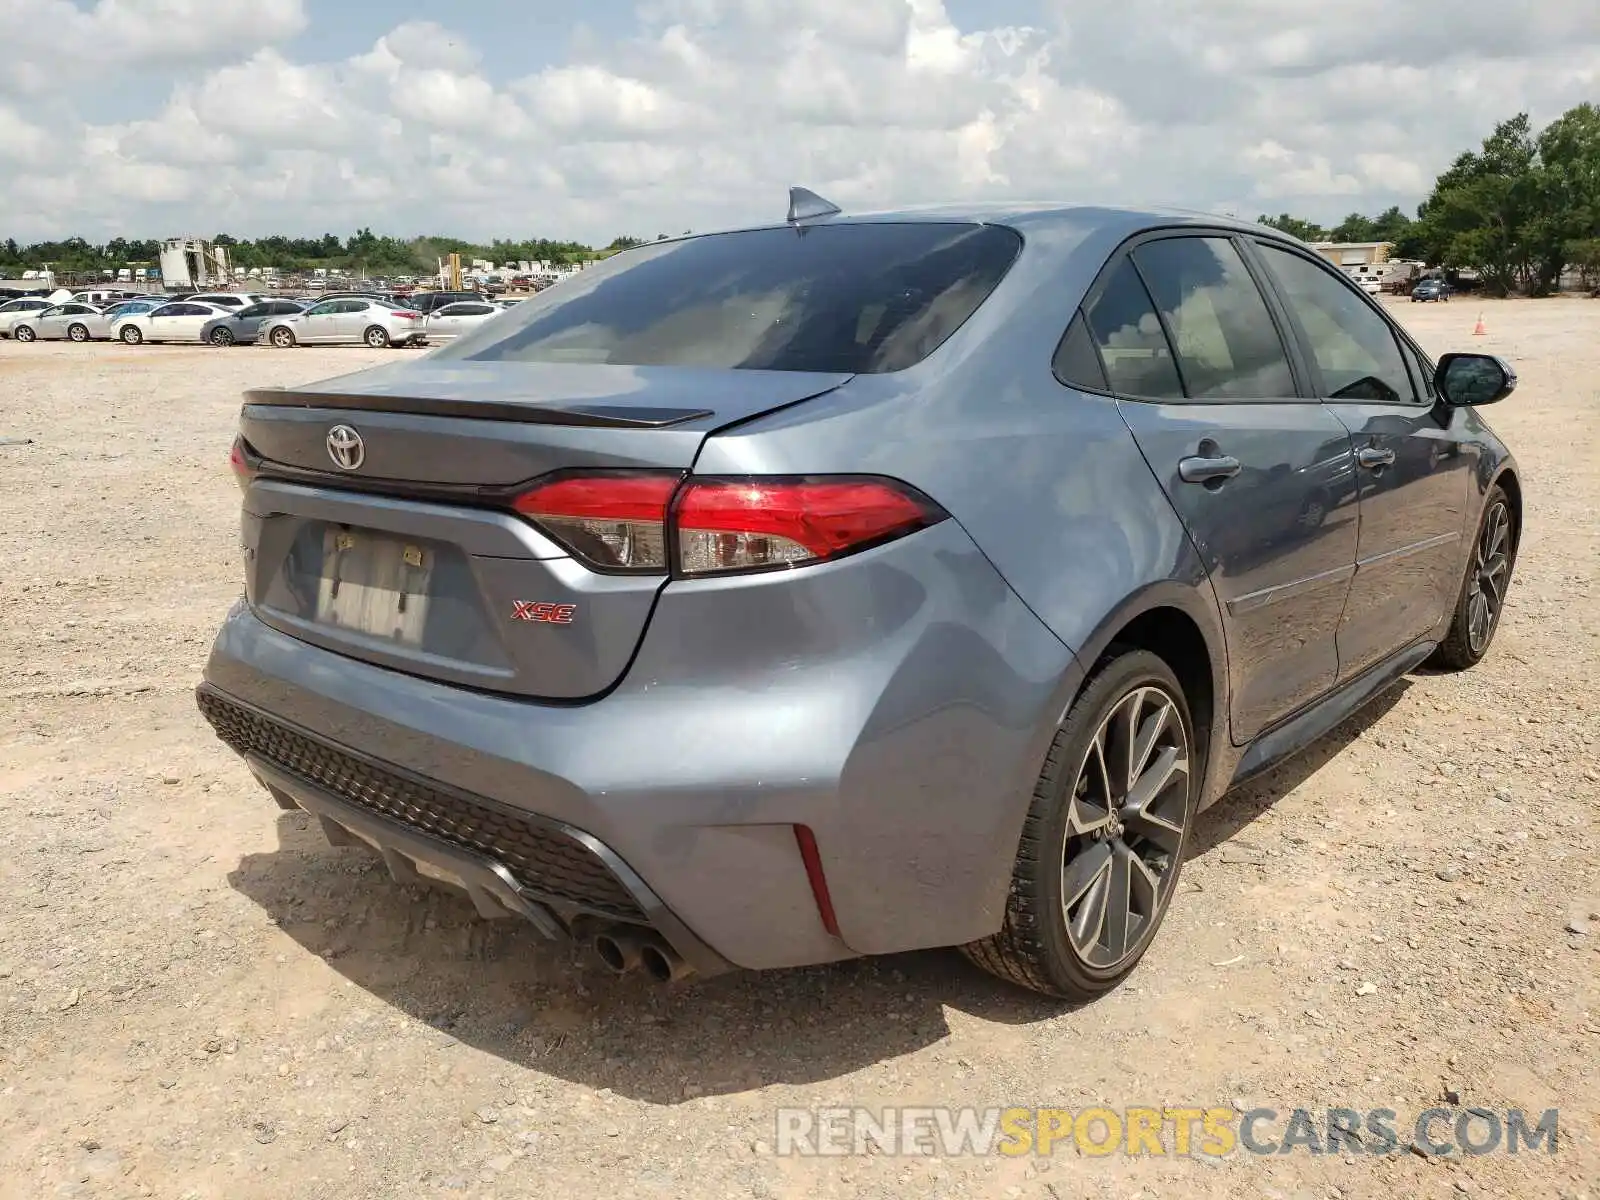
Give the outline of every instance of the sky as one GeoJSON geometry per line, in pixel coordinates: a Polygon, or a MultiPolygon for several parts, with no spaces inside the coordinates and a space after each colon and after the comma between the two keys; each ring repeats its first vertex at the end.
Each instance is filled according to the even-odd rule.
{"type": "Polygon", "coordinates": [[[1439,171],[1519,110],[1541,125],[1582,100],[1600,100],[1600,4],[1587,0],[924,0],[433,0],[0,0],[0,239],[352,233],[609,240],[780,220],[789,184],[805,184],[852,212],[955,200],[1014,198],[1171,205],[1251,216],[1286,211],[1331,224],[1350,211],[1414,210],[1439,171]]]}

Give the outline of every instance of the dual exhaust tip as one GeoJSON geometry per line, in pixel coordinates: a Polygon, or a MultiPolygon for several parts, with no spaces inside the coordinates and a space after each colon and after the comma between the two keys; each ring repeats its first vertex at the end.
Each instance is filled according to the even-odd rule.
{"type": "Polygon", "coordinates": [[[594,937],[592,945],[596,955],[604,966],[614,974],[621,976],[640,968],[656,983],[677,982],[693,974],[694,970],[664,939],[649,931],[629,928],[603,930],[594,937]]]}

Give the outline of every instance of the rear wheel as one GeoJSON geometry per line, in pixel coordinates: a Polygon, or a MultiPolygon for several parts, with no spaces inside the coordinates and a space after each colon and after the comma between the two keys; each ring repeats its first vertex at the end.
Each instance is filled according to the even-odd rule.
{"type": "Polygon", "coordinates": [[[225,327],[217,327],[210,335],[209,340],[212,345],[220,347],[228,347],[235,344],[235,338],[232,332],[225,327]]]}
{"type": "Polygon", "coordinates": [[[1024,826],[1002,927],[997,934],[962,948],[975,963],[1001,978],[1042,993],[1075,1000],[1091,999],[1112,990],[1137,964],[1158,930],[1176,887],[1200,781],[1190,715],[1179,681],[1164,661],[1148,651],[1128,649],[1106,663],[1079,696],[1053,741],[1024,826]]]}
{"type": "Polygon", "coordinates": [[[68,327],[67,334],[69,339],[74,342],[83,343],[88,342],[90,338],[89,332],[86,326],[80,323],[74,323],[68,327]]]}
{"type": "Polygon", "coordinates": [[[373,348],[383,348],[389,346],[390,340],[388,333],[381,326],[371,326],[365,331],[364,338],[365,344],[373,348]]]}
{"type": "Polygon", "coordinates": [[[126,345],[138,345],[144,340],[141,332],[138,327],[129,325],[123,328],[120,333],[120,338],[126,345]]]}
{"type": "Polygon", "coordinates": [[[272,330],[269,339],[272,345],[279,348],[292,348],[297,342],[292,331],[286,327],[281,326],[272,330]]]}
{"type": "Polygon", "coordinates": [[[1447,636],[1428,661],[1432,665],[1456,671],[1474,666],[1485,656],[1498,626],[1517,553],[1517,532],[1507,495],[1498,485],[1490,491],[1447,636]]]}
{"type": "Polygon", "coordinates": [[[19,325],[14,329],[13,334],[15,340],[25,343],[30,343],[37,339],[34,331],[31,327],[24,325],[19,325]]]}

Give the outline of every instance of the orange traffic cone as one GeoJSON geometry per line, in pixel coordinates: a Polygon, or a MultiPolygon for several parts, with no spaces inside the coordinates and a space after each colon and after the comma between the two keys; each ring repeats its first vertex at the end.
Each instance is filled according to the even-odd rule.
{"type": "Polygon", "coordinates": [[[1479,337],[1486,336],[1487,332],[1485,323],[1482,314],[1480,313],[1471,336],[1479,337]]]}

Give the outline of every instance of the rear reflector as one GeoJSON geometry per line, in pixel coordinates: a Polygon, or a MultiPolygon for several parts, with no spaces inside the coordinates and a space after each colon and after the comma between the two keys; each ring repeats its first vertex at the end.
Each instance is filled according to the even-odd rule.
{"type": "Polygon", "coordinates": [[[615,471],[567,474],[536,485],[513,500],[513,507],[590,566],[601,571],[649,572],[693,576],[781,569],[832,559],[874,546],[940,521],[947,515],[928,499],[898,481],[873,477],[719,478],[648,472],[615,471]],[[676,553],[676,562],[668,562],[669,545],[676,553]]]}
{"type": "Polygon", "coordinates": [[[668,505],[681,480],[680,474],[616,472],[566,476],[534,487],[512,501],[516,511],[528,517],[580,559],[601,570],[664,573],[667,568],[665,529],[668,505]]]}
{"type": "Polygon", "coordinates": [[[808,826],[796,824],[794,828],[797,843],[822,925],[827,932],[836,937],[841,935],[824,872],[820,854],[813,831],[808,826]]]}

